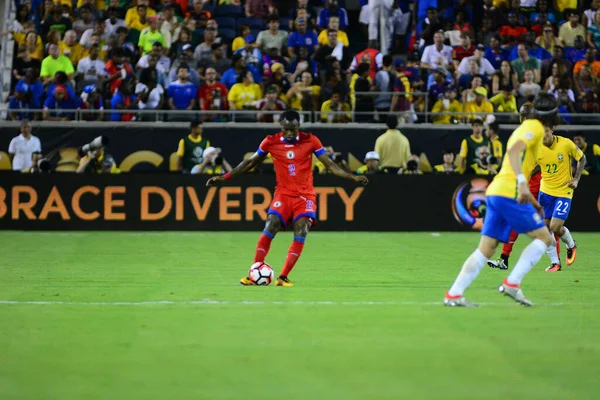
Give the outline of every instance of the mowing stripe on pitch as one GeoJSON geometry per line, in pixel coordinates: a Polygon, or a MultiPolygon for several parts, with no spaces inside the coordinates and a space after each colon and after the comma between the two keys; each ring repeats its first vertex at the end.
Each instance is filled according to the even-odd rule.
{"type": "MultiPolygon", "coordinates": [[[[166,306],[197,305],[201,306],[212,305],[256,306],[285,305],[293,305],[310,306],[314,305],[333,306],[442,306],[442,301],[432,302],[404,301],[357,301],[353,302],[349,301],[255,301],[251,300],[245,301],[224,301],[218,300],[205,299],[201,300],[179,301],[171,301],[167,300],[161,301],[119,302],[81,302],[59,301],[24,301],[0,300],[0,305],[28,305],[51,306],[55,305],[74,306],[130,306],[134,307],[145,306],[166,306]]],[[[533,305],[549,307],[576,306],[586,306],[591,307],[600,306],[600,304],[592,303],[570,303],[558,302],[556,303],[535,303],[533,305]]],[[[507,301],[506,302],[478,303],[483,306],[516,306],[516,303],[507,301]]]]}

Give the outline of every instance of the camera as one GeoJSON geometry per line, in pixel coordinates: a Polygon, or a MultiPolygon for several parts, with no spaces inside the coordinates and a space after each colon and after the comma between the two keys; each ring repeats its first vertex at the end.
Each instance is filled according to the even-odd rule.
{"type": "Polygon", "coordinates": [[[82,146],[79,150],[80,155],[83,156],[87,154],[89,152],[95,150],[100,149],[108,145],[109,144],[109,140],[107,137],[103,136],[99,136],[89,143],[86,144],[82,146]]]}
{"type": "Polygon", "coordinates": [[[407,170],[410,171],[417,171],[418,169],[418,163],[416,160],[412,159],[408,161],[407,162],[407,170]]]}
{"type": "Polygon", "coordinates": [[[485,165],[493,165],[498,163],[498,159],[494,156],[492,155],[490,155],[488,156],[482,160],[481,161],[482,164],[485,165]]]}

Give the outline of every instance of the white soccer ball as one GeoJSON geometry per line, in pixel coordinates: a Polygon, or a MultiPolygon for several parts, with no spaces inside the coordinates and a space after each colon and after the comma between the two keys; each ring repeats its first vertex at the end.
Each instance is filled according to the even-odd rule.
{"type": "Polygon", "coordinates": [[[274,278],[274,272],[272,268],[267,263],[261,262],[255,262],[250,268],[248,276],[252,282],[256,285],[265,286],[270,284],[274,278]]]}

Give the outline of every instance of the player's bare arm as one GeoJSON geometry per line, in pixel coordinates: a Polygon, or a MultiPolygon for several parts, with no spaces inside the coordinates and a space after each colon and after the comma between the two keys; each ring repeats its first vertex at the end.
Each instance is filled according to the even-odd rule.
{"type": "Polygon", "coordinates": [[[578,162],[574,178],[571,180],[567,182],[567,186],[571,188],[572,189],[576,189],[578,185],[581,176],[585,167],[586,163],[586,157],[584,154],[578,162]]]}
{"type": "Polygon", "coordinates": [[[356,182],[364,186],[368,185],[368,178],[363,175],[354,175],[344,170],[340,166],[333,162],[327,154],[323,154],[317,157],[329,171],[335,175],[339,177],[348,179],[356,182]]]}
{"type": "Polygon", "coordinates": [[[206,186],[210,186],[218,184],[223,182],[231,178],[236,176],[241,175],[251,170],[257,166],[261,164],[265,157],[255,153],[249,158],[243,161],[229,172],[225,175],[215,176],[211,178],[207,181],[206,186]]]}
{"type": "Polygon", "coordinates": [[[518,186],[518,196],[517,201],[522,204],[534,200],[529,188],[527,180],[524,175],[521,165],[521,154],[525,151],[527,146],[525,142],[519,140],[508,149],[507,154],[511,166],[517,178],[518,186]]]}

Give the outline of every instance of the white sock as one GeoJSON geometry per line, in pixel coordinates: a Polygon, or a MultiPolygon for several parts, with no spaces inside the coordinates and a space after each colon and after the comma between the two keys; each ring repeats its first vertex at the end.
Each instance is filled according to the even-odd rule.
{"type": "Polygon", "coordinates": [[[574,247],[575,245],[574,241],[567,227],[563,226],[565,232],[560,238],[567,246],[570,249],[574,247]]]}
{"type": "Polygon", "coordinates": [[[461,295],[477,276],[487,261],[487,259],[479,249],[476,249],[467,259],[463,265],[459,274],[448,293],[452,296],[457,296],[461,295]]]}
{"type": "Polygon", "coordinates": [[[534,239],[523,251],[517,263],[508,277],[507,282],[514,285],[519,285],[524,277],[540,259],[547,249],[546,243],[539,239],[534,239]]]}
{"type": "Polygon", "coordinates": [[[552,244],[554,245],[548,246],[546,252],[550,259],[552,264],[560,264],[560,259],[559,259],[555,243],[552,244]]]}

